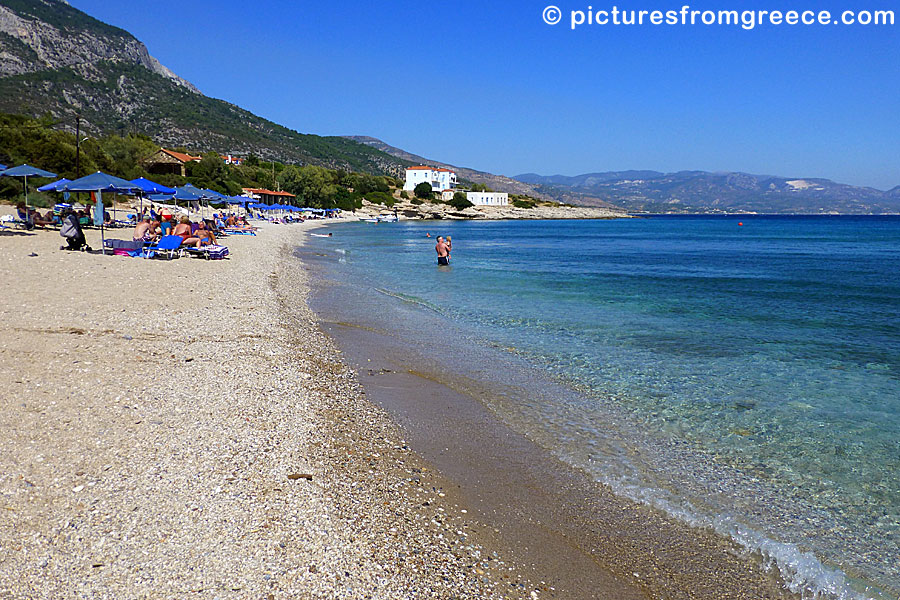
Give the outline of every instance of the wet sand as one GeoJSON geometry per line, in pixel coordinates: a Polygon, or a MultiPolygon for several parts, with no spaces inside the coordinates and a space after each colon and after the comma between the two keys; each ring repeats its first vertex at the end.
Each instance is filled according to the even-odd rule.
{"type": "Polygon", "coordinates": [[[616,496],[609,488],[593,481],[584,473],[567,466],[503,423],[476,398],[454,390],[474,387],[453,385],[459,374],[425,367],[426,361],[416,361],[394,336],[359,324],[329,322],[322,324],[357,370],[369,399],[384,407],[400,426],[412,447],[453,482],[461,503],[480,524],[476,531],[483,543],[512,558],[554,598],[577,598],[794,599],[774,573],[765,570],[757,557],[746,556],[738,546],[712,532],[694,529],[653,509],[616,496]]]}

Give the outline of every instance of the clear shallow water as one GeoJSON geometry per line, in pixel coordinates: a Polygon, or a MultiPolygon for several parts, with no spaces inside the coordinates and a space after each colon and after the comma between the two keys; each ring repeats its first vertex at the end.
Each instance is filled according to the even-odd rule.
{"type": "Polygon", "coordinates": [[[641,220],[556,222],[350,224],[334,227],[334,238],[310,238],[308,249],[321,255],[325,275],[339,286],[328,304],[329,317],[387,328],[439,362],[498,386],[492,394],[473,388],[502,418],[557,455],[632,498],[657,506],[699,525],[712,527],[769,557],[798,590],[827,591],[838,597],[899,597],[900,586],[900,218],[894,217],[661,217],[641,220]],[[454,236],[453,267],[438,269],[426,231],[454,236]]]}

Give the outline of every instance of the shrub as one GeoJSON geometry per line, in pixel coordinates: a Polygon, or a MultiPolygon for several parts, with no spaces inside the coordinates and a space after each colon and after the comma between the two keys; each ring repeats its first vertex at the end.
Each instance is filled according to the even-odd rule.
{"type": "Polygon", "coordinates": [[[385,205],[391,208],[396,202],[395,198],[390,194],[386,192],[376,191],[366,193],[365,198],[369,201],[373,203],[385,205]]]}
{"type": "Polygon", "coordinates": [[[452,199],[447,203],[451,206],[459,210],[460,210],[474,206],[474,204],[468,200],[466,194],[459,192],[455,192],[452,199]]]}
{"type": "Polygon", "coordinates": [[[426,182],[422,182],[415,186],[414,193],[417,198],[424,199],[429,199],[433,198],[433,193],[432,186],[426,182]]]}
{"type": "Polygon", "coordinates": [[[412,198],[410,202],[414,205],[420,205],[424,204],[424,201],[420,199],[416,198],[412,198]]]}
{"type": "Polygon", "coordinates": [[[531,209],[535,207],[535,203],[530,201],[522,200],[513,200],[513,206],[520,208],[527,209],[531,209]]]}
{"type": "Polygon", "coordinates": [[[399,195],[401,199],[409,199],[409,196],[407,192],[408,191],[402,190],[399,195]]]}

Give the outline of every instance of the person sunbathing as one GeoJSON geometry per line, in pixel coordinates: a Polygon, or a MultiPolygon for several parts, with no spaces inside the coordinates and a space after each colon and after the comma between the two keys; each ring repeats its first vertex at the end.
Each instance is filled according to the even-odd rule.
{"type": "Polygon", "coordinates": [[[199,221],[197,229],[194,233],[195,236],[201,239],[201,245],[216,245],[217,243],[215,236],[212,230],[208,229],[204,221],[199,221]]]}
{"type": "Polygon", "coordinates": [[[58,224],[58,222],[54,215],[53,211],[49,210],[43,217],[40,213],[35,211],[34,217],[34,221],[35,225],[42,226],[54,226],[58,224]]]}
{"type": "Polygon", "coordinates": [[[38,226],[42,226],[40,227],[55,225],[56,223],[52,215],[52,210],[49,214],[49,217],[43,216],[36,210],[28,206],[23,202],[19,202],[16,206],[18,215],[29,227],[38,226]]]}
{"type": "Polygon", "coordinates": [[[157,239],[153,222],[149,216],[145,216],[135,227],[133,233],[133,241],[152,242],[157,239]]]}
{"type": "Polygon", "coordinates": [[[199,249],[202,243],[201,238],[195,236],[191,230],[191,220],[187,217],[182,217],[180,224],[176,225],[172,233],[172,234],[182,238],[181,246],[187,246],[192,245],[199,249]]]}
{"type": "Polygon", "coordinates": [[[234,220],[234,225],[228,225],[227,229],[238,231],[254,231],[258,228],[250,225],[247,221],[245,217],[243,217],[234,220]]]}

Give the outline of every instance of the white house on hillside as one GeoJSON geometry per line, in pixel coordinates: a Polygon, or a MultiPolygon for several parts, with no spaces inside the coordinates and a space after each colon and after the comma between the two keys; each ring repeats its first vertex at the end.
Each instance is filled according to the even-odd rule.
{"type": "Polygon", "coordinates": [[[419,184],[423,182],[430,183],[434,192],[442,192],[456,186],[457,180],[456,173],[448,169],[442,168],[434,168],[426,166],[414,166],[406,169],[406,181],[403,189],[407,191],[412,191],[419,184]]]}
{"type": "Polygon", "coordinates": [[[508,193],[502,192],[471,192],[471,191],[466,194],[469,202],[476,206],[507,206],[509,203],[508,193]]]}

